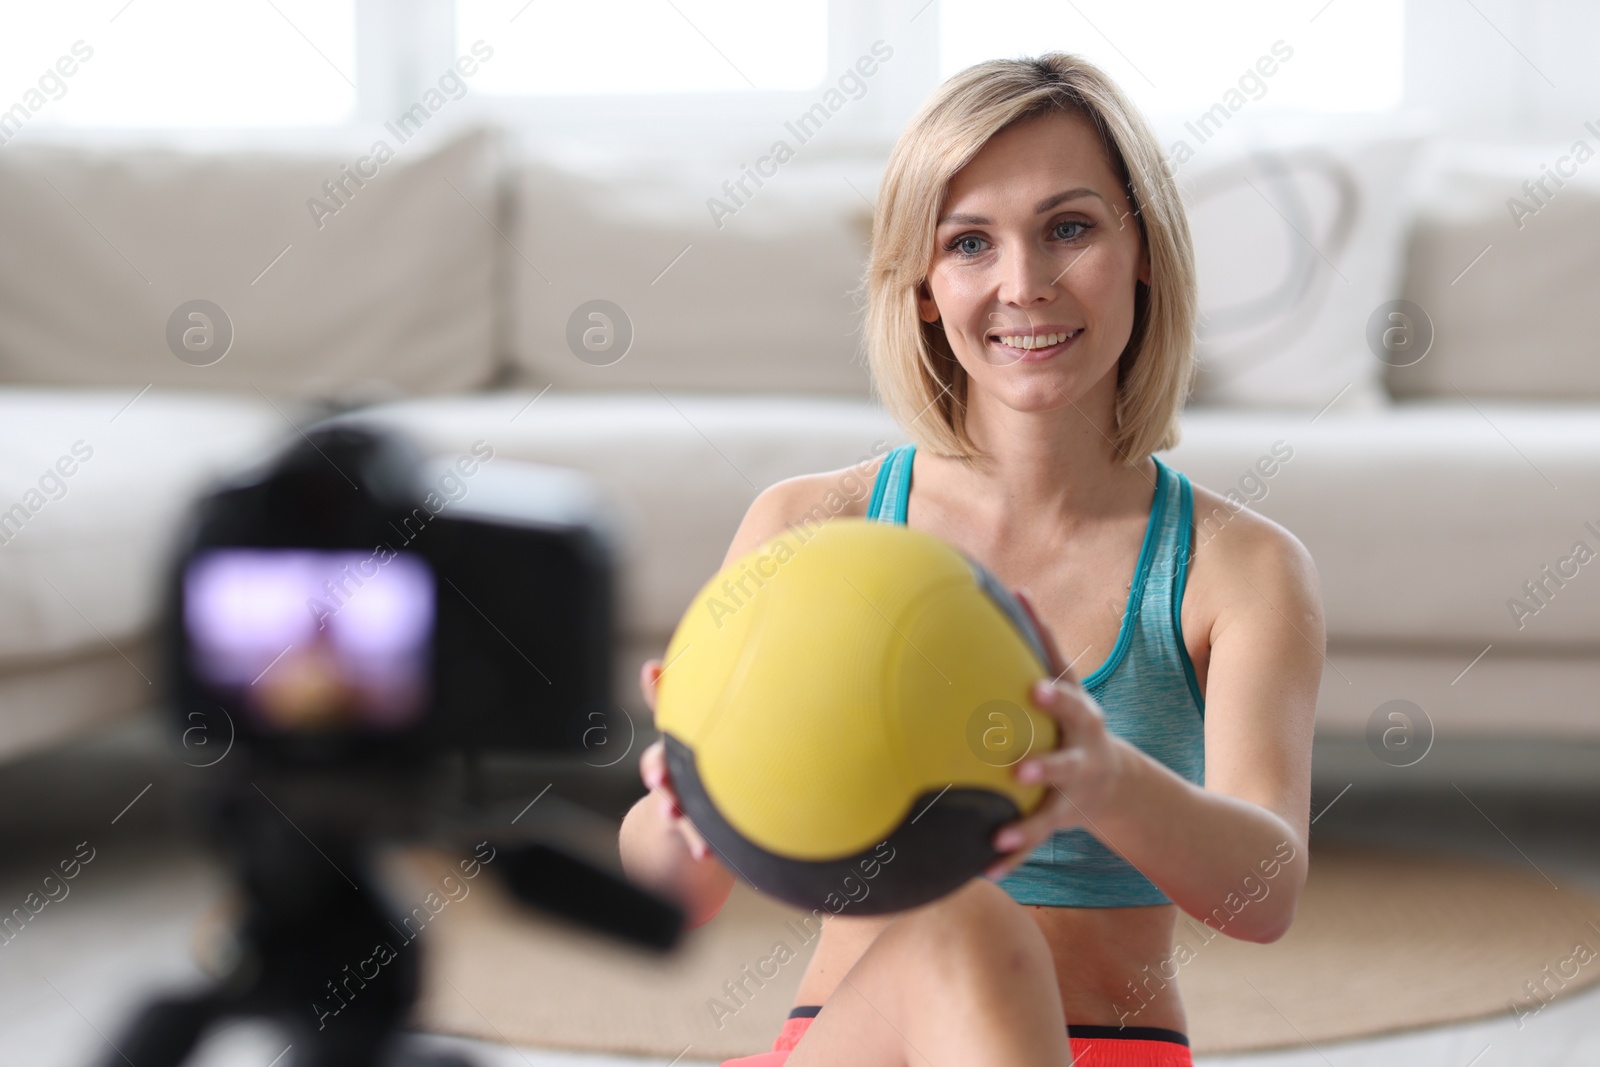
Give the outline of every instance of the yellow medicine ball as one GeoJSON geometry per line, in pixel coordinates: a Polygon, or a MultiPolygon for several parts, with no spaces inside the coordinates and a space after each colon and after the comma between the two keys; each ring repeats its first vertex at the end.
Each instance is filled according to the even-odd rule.
{"type": "Polygon", "coordinates": [[[989,842],[997,827],[1036,808],[1043,788],[1016,782],[1013,766],[1030,752],[1056,747],[1056,722],[1033,707],[1028,689],[1049,672],[1043,642],[1018,601],[986,569],[940,538],[902,526],[843,518],[792,529],[727,566],[700,590],[670,640],[659,685],[656,720],[681,808],[727,867],[754,887],[801,908],[877,915],[921,905],[959,887],[997,858],[989,842]]]}

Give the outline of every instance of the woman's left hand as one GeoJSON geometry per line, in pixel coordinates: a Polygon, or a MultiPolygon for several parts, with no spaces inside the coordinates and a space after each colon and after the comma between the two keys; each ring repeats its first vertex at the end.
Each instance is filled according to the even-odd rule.
{"type": "Polygon", "coordinates": [[[1004,856],[985,870],[985,876],[998,881],[1055,832],[1092,822],[1095,813],[1106,805],[1120,782],[1125,760],[1124,743],[1106,729],[1103,710],[1081,685],[1062,656],[1054,638],[1024,591],[1015,592],[1043,639],[1055,678],[1037,681],[1030,695],[1038,708],[1057,721],[1059,734],[1058,748],[1026,757],[1012,769],[1019,782],[1044,785],[1047,790],[1038,807],[1027,817],[999,828],[991,842],[1004,856]]]}

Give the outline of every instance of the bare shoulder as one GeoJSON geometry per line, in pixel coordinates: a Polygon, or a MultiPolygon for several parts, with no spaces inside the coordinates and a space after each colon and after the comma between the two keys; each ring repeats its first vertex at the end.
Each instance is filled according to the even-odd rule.
{"type": "Polygon", "coordinates": [[[1283,611],[1298,626],[1303,622],[1320,634],[1322,628],[1320,582],[1313,557],[1292,531],[1241,503],[1236,495],[1230,498],[1194,483],[1194,553],[1191,580],[1213,607],[1212,632],[1214,637],[1235,618],[1265,610],[1283,611]]]}
{"type": "Polygon", "coordinates": [[[792,527],[803,523],[812,524],[838,517],[865,517],[877,472],[884,456],[880,452],[847,467],[786,478],[763,490],[751,504],[729,547],[724,566],[792,527]]]}

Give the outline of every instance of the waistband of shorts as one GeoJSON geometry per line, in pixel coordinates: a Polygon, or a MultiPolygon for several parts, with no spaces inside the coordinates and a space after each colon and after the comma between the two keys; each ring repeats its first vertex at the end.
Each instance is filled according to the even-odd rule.
{"type": "Polygon", "coordinates": [[[1068,1023],[1067,1027],[1069,1038],[1157,1041],[1173,1043],[1186,1047],[1190,1044],[1188,1037],[1182,1032],[1165,1028],[1136,1026],[1084,1025],[1068,1023]]]}
{"type": "MultiPolygon", "coordinates": [[[[1188,1048],[1190,1044],[1187,1035],[1179,1031],[1166,1028],[1141,1026],[1118,1026],[1068,1023],[1067,1028],[1069,1038],[1087,1040],[1139,1041],[1164,1042],[1188,1048]]],[[[814,1019],[821,1011],[821,1005],[798,1005],[790,1009],[788,1019],[814,1019]]]]}

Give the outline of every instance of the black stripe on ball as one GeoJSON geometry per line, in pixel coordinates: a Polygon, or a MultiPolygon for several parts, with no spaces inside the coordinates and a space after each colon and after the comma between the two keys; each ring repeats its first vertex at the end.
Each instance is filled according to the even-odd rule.
{"type": "Polygon", "coordinates": [[[881,915],[920,906],[946,895],[979,874],[1000,855],[989,844],[997,828],[1018,818],[1020,812],[1011,799],[987,789],[959,787],[924,792],[914,799],[902,823],[883,842],[849,856],[823,861],[799,860],[772,853],[743,837],[722,817],[708,797],[699,774],[694,753],[671,734],[663,735],[669,773],[683,811],[727,868],[755,888],[802,909],[853,915],[881,915]]]}

